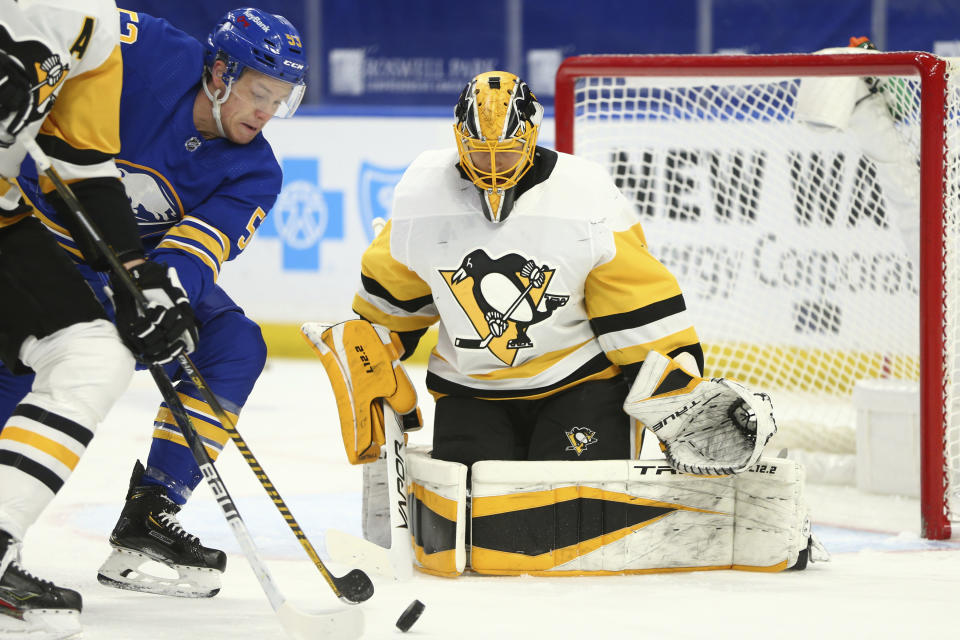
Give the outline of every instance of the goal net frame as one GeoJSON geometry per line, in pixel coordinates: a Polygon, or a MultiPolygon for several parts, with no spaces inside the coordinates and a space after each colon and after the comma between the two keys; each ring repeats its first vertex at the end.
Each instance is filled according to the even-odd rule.
{"type": "MultiPolygon", "coordinates": [[[[957,490],[948,486],[947,419],[947,328],[945,311],[947,286],[945,229],[948,167],[947,131],[949,63],[944,59],[924,52],[859,53],[759,55],[602,55],[567,58],[557,72],[555,97],[556,150],[576,154],[577,92],[589,79],[635,77],[661,78],[740,77],[911,76],[919,78],[920,88],[919,113],[920,123],[919,163],[920,167],[919,200],[921,234],[919,281],[920,334],[919,339],[921,534],[928,539],[943,539],[951,537],[951,520],[957,521],[959,514],[948,512],[947,490],[957,490]]],[[[953,106],[952,117],[958,118],[957,107],[953,106]]]]}

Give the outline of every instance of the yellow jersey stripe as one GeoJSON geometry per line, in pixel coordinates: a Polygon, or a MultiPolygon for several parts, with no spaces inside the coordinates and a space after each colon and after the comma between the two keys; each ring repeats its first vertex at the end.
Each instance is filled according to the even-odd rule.
{"type": "Polygon", "coordinates": [[[387,290],[391,295],[400,300],[411,300],[431,295],[430,286],[405,265],[398,261],[392,256],[390,248],[390,238],[392,226],[392,221],[388,221],[385,227],[363,254],[361,266],[361,274],[373,279],[387,290]],[[376,272],[369,270],[370,263],[378,266],[376,272]]]}
{"type": "Polygon", "coordinates": [[[122,61],[119,43],[103,63],[97,68],[72,78],[62,87],[51,111],[40,129],[40,135],[52,135],[62,140],[75,149],[82,150],[92,149],[114,156],[120,151],[119,124],[119,112],[122,81],[122,61]]]}
{"type": "MultiPolygon", "coordinates": [[[[181,434],[163,430],[155,430],[153,436],[154,439],[164,440],[189,448],[189,446],[185,439],[181,434]]],[[[215,449],[204,443],[203,444],[204,448],[212,461],[216,461],[219,455],[220,451],[215,449]]]]}
{"type": "MultiPolygon", "coordinates": [[[[222,446],[229,440],[229,434],[218,424],[208,422],[195,416],[190,416],[192,425],[197,433],[202,437],[218,443],[222,446]]],[[[160,408],[154,422],[170,425],[179,430],[179,427],[171,412],[168,408],[160,408]]]]}
{"type": "Polygon", "coordinates": [[[641,226],[639,222],[629,229],[612,233],[617,254],[613,259],[592,269],[586,278],[584,287],[589,317],[600,317],[614,315],[642,308],[656,302],[680,295],[681,291],[676,279],[665,267],[650,254],[645,245],[641,226]]]}
{"type": "Polygon", "coordinates": [[[18,442],[32,447],[56,459],[71,470],[75,469],[80,457],[70,449],[54,440],[25,429],[7,424],[0,433],[0,439],[6,439],[18,442]]]}
{"type": "Polygon", "coordinates": [[[208,251],[210,256],[216,260],[218,265],[222,265],[224,258],[224,248],[222,243],[219,238],[211,236],[209,232],[203,229],[199,229],[191,225],[181,223],[169,229],[166,234],[164,239],[177,238],[182,238],[196,243],[200,245],[208,251]]]}
{"type": "Polygon", "coordinates": [[[386,313],[359,295],[355,295],[352,309],[370,322],[390,327],[393,331],[411,331],[426,328],[436,323],[440,319],[438,315],[424,316],[398,316],[386,313]]]}
{"type": "Polygon", "coordinates": [[[169,237],[169,233],[158,245],[157,248],[170,248],[186,252],[199,258],[213,273],[214,281],[219,277],[219,265],[206,252],[186,243],[178,241],[169,237]]]}

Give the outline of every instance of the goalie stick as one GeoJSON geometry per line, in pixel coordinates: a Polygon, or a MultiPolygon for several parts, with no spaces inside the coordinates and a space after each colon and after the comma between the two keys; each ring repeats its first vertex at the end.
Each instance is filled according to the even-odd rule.
{"type": "MultiPolygon", "coordinates": [[[[401,417],[381,398],[380,402],[383,411],[385,443],[384,455],[387,468],[387,488],[389,507],[391,541],[388,549],[368,540],[334,529],[326,531],[326,550],[333,560],[399,580],[411,579],[413,572],[413,550],[409,520],[406,473],[406,447],[401,417]]],[[[313,343],[319,347],[322,343],[320,336],[326,327],[316,323],[306,323],[301,328],[302,333],[313,343]]],[[[379,235],[387,222],[380,216],[372,220],[374,235],[379,235]]]]}
{"type": "Polygon", "coordinates": [[[387,403],[383,403],[385,432],[384,459],[387,469],[387,494],[390,524],[390,548],[385,548],[374,542],[336,529],[328,529],[326,533],[326,550],[333,561],[352,565],[369,572],[403,581],[412,578],[414,561],[407,487],[407,460],[401,420],[387,403]]]}
{"type": "MultiPolygon", "coordinates": [[[[466,349],[485,349],[495,336],[492,330],[489,330],[487,335],[483,339],[461,338],[455,338],[455,346],[466,349]]],[[[534,286],[532,278],[526,287],[518,296],[503,314],[503,318],[507,319],[517,308],[533,288],[534,286]]],[[[541,274],[547,270],[547,265],[540,268],[541,274]]]]}
{"type": "MultiPolygon", "coordinates": [[[[331,638],[346,640],[360,637],[363,633],[364,621],[362,609],[348,609],[311,613],[301,611],[288,602],[276,585],[267,567],[259,555],[252,538],[221,478],[205,450],[169,377],[160,365],[151,365],[149,369],[182,432],[203,475],[206,479],[253,571],[286,633],[297,640],[309,640],[331,638]]],[[[113,249],[107,245],[70,188],[64,183],[46,155],[31,137],[25,137],[19,139],[42,172],[51,180],[55,188],[70,210],[75,220],[107,262],[111,271],[128,291],[141,309],[146,308],[147,302],[142,292],[122,265],[113,249]]],[[[341,579],[344,587],[351,587],[351,595],[362,596],[361,601],[371,597],[373,588],[368,576],[355,569],[341,579]],[[366,580],[357,580],[358,575],[366,580]]],[[[187,355],[181,355],[178,360],[192,378],[202,379],[187,355]]],[[[217,403],[223,418],[227,415],[217,403]]]]}

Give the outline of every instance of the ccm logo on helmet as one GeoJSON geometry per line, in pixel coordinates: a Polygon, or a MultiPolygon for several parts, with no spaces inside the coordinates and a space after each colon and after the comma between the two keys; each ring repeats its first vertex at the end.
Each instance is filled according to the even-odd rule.
{"type": "Polygon", "coordinates": [[[304,65],[299,63],[293,62],[287,59],[283,60],[283,65],[288,66],[298,70],[304,68],[304,65]]]}

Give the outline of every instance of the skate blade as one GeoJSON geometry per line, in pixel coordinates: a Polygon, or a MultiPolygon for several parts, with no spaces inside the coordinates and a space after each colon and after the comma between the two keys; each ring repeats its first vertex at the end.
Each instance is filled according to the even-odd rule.
{"type": "Polygon", "coordinates": [[[82,631],[80,623],[79,611],[75,610],[51,609],[37,609],[23,612],[22,619],[9,615],[0,615],[0,639],[4,640],[18,638],[29,640],[64,640],[74,637],[82,631]]]}
{"type": "Polygon", "coordinates": [[[209,598],[219,593],[221,585],[220,572],[214,569],[193,567],[182,565],[163,563],[148,555],[114,547],[111,554],[99,569],[97,579],[103,585],[121,589],[174,597],[195,598],[209,598]],[[168,577],[158,576],[145,571],[142,565],[154,562],[177,573],[177,577],[168,577]]]}

